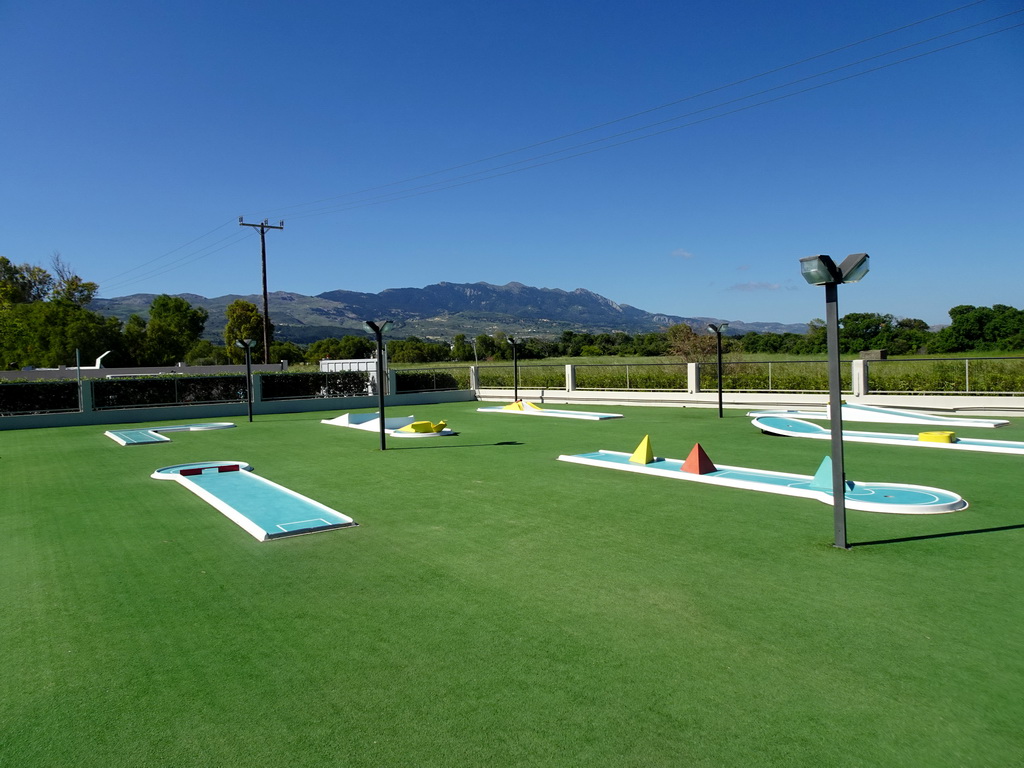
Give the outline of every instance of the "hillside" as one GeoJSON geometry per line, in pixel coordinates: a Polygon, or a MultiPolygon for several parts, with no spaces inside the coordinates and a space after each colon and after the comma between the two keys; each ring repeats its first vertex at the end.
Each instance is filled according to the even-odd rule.
{"type": "MultiPolygon", "coordinates": [[[[269,311],[277,339],[306,343],[322,338],[364,332],[363,320],[391,318],[395,323],[394,336],[450,339],[457,334],[475,335],[498,332],[535,337],[554,337],[567,330],[596,333],[620,331],[632,334],[659,331],[673,324],[686,323],[702,331],[708,322],[730,322],[730,334],[742,334],[751,331],[805,333],[806,325],[680,316],[649,312],[616,302],[585,289],[569,291],[526,286],[515,282],[500,286],[485,283],[461,284],[443,282],[421,288],[388,289],[376,294],[333,289],[315,296],[277,291],[269,295],[269,311]]],[[[212,340],[222,340],[227,306],[239,298],[253,303],[262,309],[262,295],[228,295],[211,298],[187,293],[178,295],[194,306],[206,308],[209,313],[205,336],[212,340]]],[[[134,313],[145,317],[155,294],[137,294],[93,301],[90,307],[98,312],[124,320],[134,313]]]]}

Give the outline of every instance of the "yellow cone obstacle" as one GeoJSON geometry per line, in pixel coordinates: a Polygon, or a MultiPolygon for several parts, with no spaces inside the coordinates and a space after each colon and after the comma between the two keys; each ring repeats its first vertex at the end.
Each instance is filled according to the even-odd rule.
{"type": "Polygon", "coordinates": [[[628,460],[631,462],[645,465],[652,463],[654,459],[653,451],[651,445],[649,435],[646,435],[628,460]]]}

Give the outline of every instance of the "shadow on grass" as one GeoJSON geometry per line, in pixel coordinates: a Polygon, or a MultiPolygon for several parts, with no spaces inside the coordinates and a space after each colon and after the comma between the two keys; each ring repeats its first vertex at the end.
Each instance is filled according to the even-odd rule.
{"type": "Polygon", "coordinates": [[[850,547],[868,546],[872,545],[900,543],[923,540],[976,534],[997,532],[1020,529],[1024,529],[1024,524],[1011,525],[979,529],[913,536],[880,540],[861,542],[851,542],[850,547]]]}
{"type": "Polygon", "coordinates": [[[506,441],[493,443],[477,444],[451,444],[449,443],[439,444],[435,441],[430,441],[430,445],[421,445],[421,444],[396,447],[389,445],[389,450],[405,450],[414,449],[437,448],[482,447],[505,446],[513,446],[524,445],[524,443],[516,441],[506,441]]]}

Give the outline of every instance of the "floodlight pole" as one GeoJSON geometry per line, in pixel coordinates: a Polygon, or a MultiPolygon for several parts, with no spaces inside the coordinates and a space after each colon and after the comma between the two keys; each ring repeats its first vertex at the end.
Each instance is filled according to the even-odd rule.
{"type": "Polygon", "coordinates": [[[375,334],[377,351],[376,370],[378,401],[380,451],[386,451],[385,414],[384,375],[383,352],[383,331],[390,326],[390,320],[379,324],[372,321],[365,321],[365,326],[375,334]]]}
{"type": "Polygon", "coordinates": [[[246,373],[247,402],[248,420],[251,424],[253,420],[252,372],[251,371],[251,350],[253,342],[251,339],[245,339],[235,341],[236,346],[242,347],[245,353],[246,373]]]}
{"type": "Polygon", "coordinates": [[[519,381],[518,372],[517,346],[515,338],[508,336],[510,337],[506,337],[512,348],[513,358],[514,380],[514,398],[513,402],[519,402],[518,393],[518,385],[519,381]]]}
{"type": "Polygon", "coordinates": [[[828,356],[829,396],[829,413],[831,436],[832,486],[834,520],[835,548],[850,549],[847,539],[845,498],[846,488],[843,443],[842,401],[839,338],[838,285],[847,282],[858,282],[868,271],[869,256],[865,253],[850,254],[839,266],[828,255],[819,255],[801,259],[801,273],[809,284],[824,286],[826,299],[826,332],[828,356]]]}
{"type": "Polygon", "coordinates": [[[716,334],[717,352],[717,377],[718,399],[718,406],[719,418],[723,418],[723,372],[722,368],[723,364],[722,353],[722,336],[723,332],[728,325],[727,323],[722,323],[718,325],[708,323],[707,328],[716,334]]]}
{"type": "Polygon", "coordinates": [[[846,486],[843,441],[842,400],[838,320],[838,282],[825,283],[826,311],[826,326],[828,357],[829,402],[831,438],[832,476],[834,523],[834,546],[838,548],[849,549],[847,540],[845,498],[846,486]]]}

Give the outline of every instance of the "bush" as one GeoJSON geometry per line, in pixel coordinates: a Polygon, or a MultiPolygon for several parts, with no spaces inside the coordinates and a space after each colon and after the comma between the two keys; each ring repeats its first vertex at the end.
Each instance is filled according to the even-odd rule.
{"type": "Polygon", "coordinates": [[[339,371],[337,372],[307,372],[265,374],[261,375],[262,393],[263,399],[269,400],[340,397],[367,395],[369,388],[369,374],[361,371],[339,371]]]}
{"type": "Polygon", "coordinates": [[[469,375],[467,369],[456,370],[434,371],[396,371],[396,387],[397,393],[461,390],[469,388],[469,375]]]}
{"type": "Polygon", "coordinates": [[[185,404],[195,404],[242,401],[246,399],[246,384],[244,376],[232,375],[228,376],[186,377],[176,376],[96,380],[92,382],[94,406],[97,410],[185,404]]]}
{"type": "Polygon", "coordinates": [[[28,414],[35,413],[79,411],[78,385],[76,381],[36,381],[34,382],[13,382],[0,384],[0,415],[28,414]]]}

